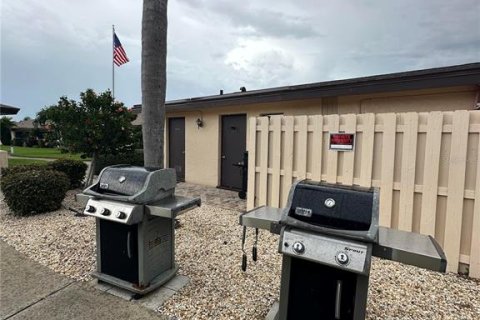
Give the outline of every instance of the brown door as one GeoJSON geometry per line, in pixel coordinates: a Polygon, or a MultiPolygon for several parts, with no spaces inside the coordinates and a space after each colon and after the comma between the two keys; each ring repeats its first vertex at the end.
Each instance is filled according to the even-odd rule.
{"type": "Polygon", "coordinates": [[[169,118],[169,167],[175,169],[177,174],[177,181],[185,181],[185,118],[169,118]]]}
{"type": "Polygon", "coordinates": [[[221,157],[221,187],[236,190],[241,190],[242,186],[242,167],[238,165],[242,162],[244,153],[246,149],[246,114],[240,115],[230,115],[222,116],[221,157]]]}

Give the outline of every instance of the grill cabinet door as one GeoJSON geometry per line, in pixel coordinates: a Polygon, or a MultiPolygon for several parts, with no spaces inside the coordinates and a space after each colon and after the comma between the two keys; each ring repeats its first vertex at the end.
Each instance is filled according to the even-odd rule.
{"type": "Polygon", "coordinates": [[[100,219],[101,263],[101,272],[108,275],[136,284],[139,282],[138,276],[139,272],[138,257],[138,225],[126,225],[106,220],[100,219]]]}
{"type": "Polygon", "coordinates": [[[287,320],[296,319],[329,319],[348,320],[359,319],[354,316],[355,310],[355,299],[357,283],[357,276],[356,274],[301,259],[291,258],[291,267],[289,283],[287,320]],[[340,281],[342,285],[341,293],[339,296],[340,300],[338,304],[340,308],[336,313],[337,285],[340,281]]]}

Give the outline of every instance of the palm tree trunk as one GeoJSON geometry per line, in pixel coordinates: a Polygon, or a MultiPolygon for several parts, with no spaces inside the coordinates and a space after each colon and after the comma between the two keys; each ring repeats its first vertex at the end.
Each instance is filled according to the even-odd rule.
{"type": "Polygon", "coordinates": [[[96,152],[94,152],[92,158],[90,165],[90,166],[85,183],[85,187],[92,185],[96,167],[98,156],[96,152]]]}
{"type": "Polygon", "coordinates": [[[142,30],[142,51],[141,76],[142,90],[142,110],[144,121],[142,128],[143,138],[144,166],[148,168],[164,168],[164,134],[165,112],[166,70],[167,38],[167,0],[144,0],[143,5],[142,30]]]}

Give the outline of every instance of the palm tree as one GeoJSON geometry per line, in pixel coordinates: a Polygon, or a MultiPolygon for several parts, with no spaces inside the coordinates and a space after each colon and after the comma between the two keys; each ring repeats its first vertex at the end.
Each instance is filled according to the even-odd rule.
{"type": "Polygon", "coordinates": [[[144,166],[148,168],[164,168],[164,163],[163,159],[165,111],[166,74],[167,34],[167,0],[144,0],[143,5],[142,30],[142,59],[141,68],[142,100],[142,110],[144,121],[142,128],[143,138],[144,166]]]}

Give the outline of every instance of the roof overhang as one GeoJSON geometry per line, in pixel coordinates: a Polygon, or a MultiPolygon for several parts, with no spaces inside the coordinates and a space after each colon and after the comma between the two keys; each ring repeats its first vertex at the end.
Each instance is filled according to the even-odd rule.
{"type": "Polygon", "coordinates": [[[3,104],[0,104],[0,115],[13,115],[17,114],[20,109],[20,108],[15,107],[3,104]]]}
{"type": "Polygon", "coordinates": [[[468,64],[412,71],[379,75],[341,80],[323,82],[242,92],[170,101],[166,102],[166,111],[185,111],[203,108],[221,107],[239,105],[311,99],[326,97],[355,95],[412,90],[416,90],[480,84],[480,62],[468,64]]]}

